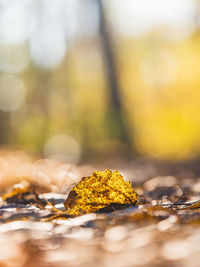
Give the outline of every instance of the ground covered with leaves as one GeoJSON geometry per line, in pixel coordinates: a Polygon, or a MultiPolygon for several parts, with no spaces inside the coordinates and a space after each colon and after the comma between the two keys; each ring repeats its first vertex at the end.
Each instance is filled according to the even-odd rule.
{"type": "Polygon", "coordinates": [[[144,174],[142,179],[138,174],[141,166],[121,168],[120,173],[98,168],[103,172],[93,172],[98,166],[85,165],[74,167],[50,160],[35,161],[23,155],[7,153],[0,156],[0,184],[1,194],[0,217],[0,266],[4,267],[51,266],[145,266],[199,266],[200,258],[199,244],[200,240],[200,178],[192,176],[183,177],[169,176],[160,176],[148,177],[148,167],[146,177],[142,166],[141,170],[144,174]]]}

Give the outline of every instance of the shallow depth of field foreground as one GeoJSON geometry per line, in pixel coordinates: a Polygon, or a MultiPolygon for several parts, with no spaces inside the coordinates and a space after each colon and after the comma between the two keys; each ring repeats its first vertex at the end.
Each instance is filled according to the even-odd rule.
{"type": "Polygon", "coordinates": [[[20,152],[5,152],[1,152],[1,190],[2,196],[0,210],[0,239],[1,247],[0,260],[1,266],[121,266],[170,266],[199,266],[200,255],[198,247],[200,239],[200,179],[189,176],[188,170],[181,166],[181,173],[178,166],[175,171],[177,176],[157,176],[157,172],[163,172],[163,166],[158,166],[151,162],[128,162],[117,161],[92,164],[82,164],[73,167],[55,160],[35,160],[20,152]],[[129,187],[123,192],[125,183],[121,176],[117,177],[120,183],[110,180],[114,174],[121,175],[117,172],[105,171],[92,174],[94,170],[103,170],[108,163],[114,169],[119,168],[124,177],[132,182],[133,192],[129,187]],[[154,172],[155,177],[149,178],[149,165],[154,172]],[[78,186],[83,175],[87,177],[84,182],[84,186],[78,186]],[[129,204],[130,198],[137,199],[137,204],[133,203],[129,204]],[[68,194],[77,188],[78,197],[74,194],[68,194]],[[117,204],[120,202],[119,195],[127,205],[117,204]],[[84,190],[88,191],[82,203],[81,199],[84,195],[84,190]],[[109,192],[114,193],[114,200],[110,197],[109,192]],[[184,169],[186,176],[181,175],[184,169]],[[105,179],[101,185],[101,177],[105,179]],[[95,180],[95,187],[91,179],[95,180]],[[122,194],[128,198],[122,198],[122,194]]]}

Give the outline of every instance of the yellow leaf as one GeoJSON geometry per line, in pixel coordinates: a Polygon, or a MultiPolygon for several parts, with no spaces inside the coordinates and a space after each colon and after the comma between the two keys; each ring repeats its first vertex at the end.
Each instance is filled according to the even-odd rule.
{"type": "Polygon", "coordinates": [[[110,207],[111,210],[124,208],[133,205],[135,205],[138,199],[138,194],[134,190],[131,185],[129,181],[125,182],[123,176],[117,171],[112,172],[108,169],[104,171],[94,171],[92,176],[87,177],[83,177],[81,181],[73,188],[69,195],[64,204],[67,210],[68,214],[73,215],[79,215],[92,212],[103,211],[108,211],[110,207]]]}

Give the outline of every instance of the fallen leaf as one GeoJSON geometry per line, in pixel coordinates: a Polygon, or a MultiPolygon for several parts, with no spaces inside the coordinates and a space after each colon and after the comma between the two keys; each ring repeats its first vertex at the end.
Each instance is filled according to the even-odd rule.
{"type": "Polygon", "coordinates": [[[113,210],[125,208],[130,206],[135,205],[138,199],[138,194],[134,190],[131,185],[130,181],[125,182],[123,176],[117,171],[112,172],[108,169],[104,171],[97,171],[93,172],[93,175],[87,177],[83,177],[81,181],[73,188],[69,195],[64,204],[67,210],[68,214],[73,215],[79,215],[92,212],[105,212],[113,210]]]}
{"type": "Polygon", "coordinates": [[[9,203],[20,204],[25,204],[23,205],[30,204],[39,204],[37,205],[42,206],[44,205],[42,201],[39,197],[35,190],[35,188],[30,184],[25,182],[17,185],[10,190],[2,196],[2,198],[5,202],[9,203]]]}

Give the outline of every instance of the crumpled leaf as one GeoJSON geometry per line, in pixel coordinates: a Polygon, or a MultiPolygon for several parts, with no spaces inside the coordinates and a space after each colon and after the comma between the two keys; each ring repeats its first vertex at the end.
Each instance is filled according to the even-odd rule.
{"type": "Polygon", "coordinates": [[[135,205],[138,199],[138,194],[134,190],[131,185],[130,181],[125,182],[123,176],[117,171],[112,172],[108,169],[104,171],[94,171],[92,176],[87,177],[83,177],[81,181],[73,188],[69,195],[64,204],[67,210],[68,214],[73,215],[79,215],[92,212],[104,212],[119,209],[125,208],[130,206],[135,205]]]}

